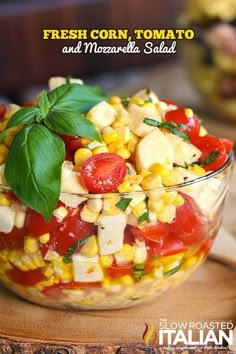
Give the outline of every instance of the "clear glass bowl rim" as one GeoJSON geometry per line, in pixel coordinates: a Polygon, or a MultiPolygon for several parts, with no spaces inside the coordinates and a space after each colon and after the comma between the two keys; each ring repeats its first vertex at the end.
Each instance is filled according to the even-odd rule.
{"type": "MultiPolygon", "coordinates": [[[[127,197],[134,196],[151,193],[166,192],[181,189],[187,186],[193,185],[197,183],[200,183],[207,180],[219,175],[228,168],[233,165],[234,159],[234,153],[235,152],[231,151],[226,162],[218,169],[214,171],[210,172],[203,176],[195,178],[195,179],[165,187],[160,187],[153,189],[137,191],[127,192],[119,192],[97,193],[75,193],[61,192],[61,194],[81,197],[82,198],[94,199],[98,198],[127,197]]],[[[12,189],[8,186],[0,184],[0,189],[8,191],[12,189]]]]}

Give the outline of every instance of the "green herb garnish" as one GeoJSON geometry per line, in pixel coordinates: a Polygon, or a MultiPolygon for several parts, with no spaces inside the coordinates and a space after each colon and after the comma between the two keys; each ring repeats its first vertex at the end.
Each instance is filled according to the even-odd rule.
{"type": "Polygon", "coordinates": [[[63,259],[64,263],[66,263],[67,264],[72,262],[72,256],[77,248],[85,244],[89,239],[92,235],[89,235],[77,241],[70,246],[67,251],[63,259]]]}
{"type": "Polygon", "coordinates": [[[139,224],[145,221],[148,221],[149,223],[149,216],[148,212],[144,212],[143,214],[138,217],[138,222],[139,224]]]}
{"type": "Polygon", "coordinates": [[[160,122],[156,120],[148,118],[145,118],[143,122],[151,126],[157,127],[162,129],[163,128],[164,128],[170,131],[171,133],[180,137],[183,138],[184,141],[190,141],[190,136],[178,128],[181,128],[185,130],[190,130],[190,128],[184,124],[180,123],[176,123],[172,121],[162,122],[160,122]]]}
{"type": "Polygon", "coordinates": [[[24,107],[15,113],[8,122],[4,130],[0,136],[0,140],[4,138],[7,130],[12,127],[20,125],[25,125],[15,137],[10,147],[8,156],[5,167],[5,176],[8,184],[19,199],[29,207],[42,214],[47,221],[50,219],[58,201],[60,192],[61,176],[61,170],[62,164],[65,158],[65,146],[63,141],[55,133],[70,135],[76,135],[88,138],[93,140],[102,141],[93,123],[82,114],[86,112],[96,104],[108,97],[98,88],[90,86],[80,85],[73,83],[68,83],[59,87],[48,93],[42,91],[39,101],[38,107],[24,107]]]}
{"type": "Polygon", "coordinates": [[[219,151],[212,151],[208,157],[204,159],[201,163],[201,166],[205,167],[204,166],[212,163],[215,162],[219,154],[219,151]]]}
{"type": "Polygon", "coordinates": [[[146,87],[146,94],[149,95],[151,93],[151,89],[148,87],[146,87]]]}
{"type": "Polygon", "coordinates": [[[181,266],[181,264],[179,264],[179,265],[172,269],[164,273],[164,277],[168,277],[174,274],[180,270],[181,266]]]}
{"type": "Polygon", "coordinates": [[[173,165],[174,167],[178,167],[186,169],[188,169],[188,167],[196,165],[199,165],[199,161],[194,162],[190,163],[187,163],[185,160],[184,165],[182,165],[174,163],[173,165]]]}
{"type": "Polygon", "coordinates": [[[122,99],[122,101],[121,101],[124,106],[127,107],[129,103],[129,99],[127,97],[126,99],[122,99]]]}
{"type": "Polygon", "coordinates": [[[144,274],[145,264],[136,264],[133,271],[133,275],[135,278],[140,280],[142,278],[144,274]]]}
{"type": "Polygon", "coordinates": [[[123,211],[125,211],[128,206],[132,200],[132,198],[121,198],[119,202],[116,205],[116,207],[123,211]]]}

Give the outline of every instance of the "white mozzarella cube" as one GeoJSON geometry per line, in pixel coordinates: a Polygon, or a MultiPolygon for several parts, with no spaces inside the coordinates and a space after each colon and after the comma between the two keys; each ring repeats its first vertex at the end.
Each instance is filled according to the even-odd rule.
{"type": "MultiPolygon", "coordinates": [[[[0,232],[8,233],[12,230],[14,226],[15,216],[15,211],[12,210],[11,207],[7,206],[0,206],[0,232]]],[[[7,238],[7,235],[6,236],[7,238]]]]}
{"type": "Polygon", "coordinates": [[[113,107],[105,101],[101,101],[93,107],[92,108],[87,114],[87,118],[94,123],[94,124],[98,130],[102,130],[103,128],[112,124],[116,118],[117,113],[113,107]]]}
{"type": "Polygon", "coordinates": [[[129,112],[131,118],[130,129],[132,132],[141,137],[143,137],[152,131],[155,127],[149,125],[143,122],[145,118],[150,118],[157,121],[161,121],[161,117],[158,112],[155,106],[154,105],[145,107],[145,108],[133,103],[131,103],[128,108],[128,112],[129,112]]]}
{"type": "Polygon", "coordinates": [[[97,255],[93,257],[89,257],[79,254],[74,254],[72,257],[74,276],[74,281],[81,282],[91,282],[102,281],[104,277],[103,273],[102,268],[99,263],[99,259],[98,255],[97,255]]]}
{"type": "Polygon", "coordinates": [[[186,162],[189,164],[198,161],[202,153],[199,149],[190,143],[186,142],[180,137],[173,134],[166,134],[166,137],[173,148],[174,150],[174,163],[179,164],[177,165],[182,165],[186,162]]]}
{"type": "Polygon", "coordinates": [[[78,172],[73,171],[73,164],[69,161],[65,161],[62,166],[61,185],[61,193],[86,193],[89,191],[81,184],[80,175],[78,172]]]}
{"type": "MultiPolygon", "coordinates": [[[[56,88],[66,83],[67,81],[68,80],[64,77],[51,77],[48,82],[49,90],[51,91],[56,88]]],[[[80,79],[74,78],[70,78],[69,81],[71,83],[83,84],[83,81],[80,79]]]]}

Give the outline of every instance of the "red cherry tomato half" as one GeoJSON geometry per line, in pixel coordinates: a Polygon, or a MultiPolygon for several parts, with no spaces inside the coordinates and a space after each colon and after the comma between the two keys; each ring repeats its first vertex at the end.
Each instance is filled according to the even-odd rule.
{"type": "Polygon", "coordinates": [[[80,217],[79,213],[74,216],[70,218],[58,228],[57,228],[50,232],[50,240],[46,243],[42,249],[42,254],[44,257],[48,250],[56,251],[61,255],[65,255],[70,246],[80,239],[95,233],[95,228],[94,224],[83,221],[80,217]]]}
{"type": "Polygon", "coordinates": [[[0,118],[1,120],[4,116],[6,112],[6,105],[4,104],[0,104],[0,118]]]}
{"type": "Polygon", "coordinates": [[[78,149],[82,147],[81,140],[78,136],[71,136],[63,134],[59,134],[60,138],[64,141],[66,150],[66,154],[65,159],[71,161],[75,160],[74,159],[74,152],[78,149]]]}
{"type": "Polygon", "coordinates": [[[137,238],[141,240],[159,241],[166,238],[168,236],[169,230],[169,224],[167,223],[162,223],[160,222],[154,225],[148,225],[142,228],[130,226],[130,230],[133,235],[137,238]]]}
{"type": "Polygon", "coordinates": [[[160,99],[160,101],[165,103],[169,105],[173,105],[176,106],[177,109],[178,105],[175,101],[167,99],[160,99]]]}
{"type": "Polygon", "coordinates": [[[170,224],[170,230],[173,236],[177,239],[181,240],[186,246],[197,244],[207,236],[207,228],[208,220],[205,216],[201,215],[198,209],[191,198],[185,195],[182,195],[185,201],[183,205],[176,208],[176,214],[175,221],[170,224]]]}
{"type": "Polygon", "coordinates": [[[132,226],[128,225],[127,225],[124,231],[124,239],[123,243],[126,244],[133,244],[135,242],[135,238],[134,235],[131,230],[132,226]]]}
{"type": "Polygon", "coordinates": [[[172,121],[176,123],[181,123],[187,126],[190,130],[185,129],[180,127],[179,129],[185,133],[185,134],[189,135],[191,140],[196,139],[199,135],[200,127],[200,123],[196,115],[194,114],[190,117],[186,116],[185,109],[181,108],[177,108],[177,109],[169,111],[165,114],[165,121],[172,121]]]}
{"type": "Polygon", "coordinates": [[[34,103],[30,101],[25,101],[27,102],[24,102],[23,106],[25,107],[29,107],[34,106],[34,103]]]}
{"type": "Polygon", "coordinates": [[[21,285],[26,286],[32,286],[38,283],[39,282],[46,280],[45,276],[43,275],[39,269],[32,270],[26,271],[22,271],[19,269],[15,267],[12,269],[10,269],[6,271],[7,276],[14,282],[21,285]]]}
{"type": "Polygon", "coordinates": [[[30,209],[29,210],[26,217],[25,226],[27,228],[28,232],[31,236],[33,236],[37,237],[49,232],[57,228],[63,223],[67,221],[71,216],[71,214],[76,210],[73,208],[65,207],[65,206],[62,202],[58,202],[56,208],[58,208],[62,206],[66,208],[68,212],[67,216],[63,219],[62,223],[58,222],[57,218],[53,215],[52,215],[51,219],[47,222],[43,216],[34,210],[30,209]]]}
{"type": "Polygon", "coordinates": [[[112,192],[116,191],[118,186],[120,185],[124,178],[126,174],[126,165],[124,160],[118,155],[114,153],[102,153],[93,156],[86,160],[81,169],[81,178],[83,183],[87,188],[90,192],[97,193],[101,193],[112,192]]]}
{"type": "Polygon", "coordinates": [[[24,244],[24,238],[27,233],[25,228],[18,228],[14,226],[11,232],[6,234],[7,233],[0,232],[0,249],[6,248],[11,249],[16,249],[23,248],[24,244]]]}
{"type": "Polygon", "coordinates": [[[185,252],[187,249],[183,242],[172,235],[169,235],[168,237],[164,239],[157,242],[150,241],[146,241],[146,243],[148,247],[148,254],[152,256],[167,256],[174,255],[178,253],[185,252]]]}
{"type": "Polygon", "coordinates": [[[195,141],[194,139],[193,143],[198,149],[202,151],[202,154],[200,158],[200,163],[204,165],[204,169],[207,171],[213,171],[218,169],[223,166],[227,159],[227,155],[225,145],[218,138],[208,135],[206,135],[202,137],[198,137],[195,141]],[[214,161],[206,164],[206,162],[212,155],[212,153],[218,153],[217,157],[214,160],[214,161]]]}
{"type": "Polygon", "coordinates": [[[226,153],[229,154],[233,148],[234,144],[233,140],[226,138],[219,138],[220,141],[224,146],[226,150],[226,153]]]}
{"type": "Polygon", "coordinates": [[[115,263],[117,262],[113,262],[113,263],[110,267],[106,269],[106,273],[109,277],[114,278],[120,277],[126,275],[131,275],[133,274],[133,270],[134,266],[133,263],[129,263],[125,265],[121,266],[119,266],[115,263]]]}

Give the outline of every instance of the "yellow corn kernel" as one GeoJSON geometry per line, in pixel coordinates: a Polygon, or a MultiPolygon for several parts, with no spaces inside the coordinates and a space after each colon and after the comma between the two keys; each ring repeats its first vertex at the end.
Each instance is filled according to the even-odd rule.
{"type": "Polygon", "coordinates": [[[137,218],[139,217],[147,211],[146,203],[143,201],[141,201],[132,208],[132,212],[135,216],[137,218]]]}
{"type": "Polygon", "coordinates": [[[134,283],[134,279],[129,275],[125,275],[120,278],[120,282],[125,285],[133,284],[134,283]]]}
{"type": "Polygon", "coordinates": [[[92,156],[92,151],[89,149],[85,148],[82,148],[78,149],[75,153],[74,157],[74,161],[75,165],[79,166],[83,166],[82,165],[86,160],[92,156]]]}
{"type": "Polygon", "coordinates": [[[38,269],[39,266],[40,267],[44,267],[46,265],[44,261],[40,252],[38,252],[31,255],[32,260],[38,269]]]}
{"type": "Polygon", "coordinates": [[[178,193],[177,191],[168,191],[164,193],[163,198],[164,203],[168,205],[168,204],[172,204],[174,203],[178,193]]]}
{"type": "Polygon", "coordinates": [[[118,149],[123,148],[124,148],[124,144],[120,141],[119,140],[117,141],[112,143],[108,145],[108,148],[109,152],[113,152],[113,153],[117,151],[118,149]]]}
{"type": "Polygon", "coordinates": [[[94,235],[92,235],[88,240],[82,247],[80,251],[81,254],[88,257],[93,257],[97,255],[99,250],[98,246],[97,237],[94,235]]]}
{"type": "Polygon", "coordinates": [[[162,185],[161,177],[158,175],[154,173],[150,173],[152,174],[147,175],[143,180],[141,184],[142,188],[145,190],[155,189],[161,187],[162,185]]]}
{"type": "Polygon", "coordinates": [[[50,234],[49,233],[45,233],[47,234],[44,234],[39,237],[39,241],[43,244],[47,243],[48,242],[50,238],[50,234]]]}
{"type": "Polygon", "coordinates": [[[116,120],[111,124],[113,125],[111,125],[113,129],[116,129],[118,127],[124,127],[124,126],[120,121],[116,120]]]}
{"type": "Polygon", "coordinates": [[[127,244],[124,244],[121,250],[118,251],[114,253],[114,256],[117,264],[120,265],[124,265],[128,263],[133,261],[134,257],[134,251],[131,245],[127,244]]]}
{"type": "Polygon", "coordinates": [[[106,268],[110,267],[112,264],[114,260],[114,256],[112,255],[104,255],[100,256],[99,260],[101,267],[106,268]]]}
{"type": "Polygon", "coordinates": [[[105,146],[98,146],[93,149],[92,150],[93,155],[97,155],[97,154],[109,152],[108,148],[105,146]]]}
{"type": "Polygon", "coordinates": [[[87,201],[87,208],[91,210],[92,212],[96,212],[98,213],[102,210],[103,204],[103,203],[102,199],[99,198],[93,199],[92,198],[87,201]]]}
{"type": "Polygon", "coordinates": [[[80,216],[82,220],[86,222],[93,223],[96,221],[97,221],[98,217],[99,217],[99,213],[98,212],[94,212],[87,208],[89,207],[86,206],[85,205],[81,211],[80,216]]]}
{"type": "Polygon", "coordinates": [[[170,186],[178,184],[182,182],[182,177],[180,176],[179,175],[177,171],[173,170],[172,170],[170,174],[167,175],[162,177],[162,181],[163,185],[168,186],[170,186]]]}
{"type": "Polygon", "coordinates": [[[140,175],[144,178],[147,176],[151,174],[152,173],[148,170],[144,169],[142,169],[140,173],[140,175]]]}
{"type": "Polygon", "coordinates": [[[104,141],[106,144],[110,144],[115,142],[119,140],[119,136],[116,130],[109,126],[108,126],[104,128],[103,128],[101,132],[102,137],[104,141]]]}
{"type": "Polygon", "coordinates": [[[121,103],[121,98],[117,96],[113,96],[109,98],[107,102],[112,105],[121,103]]]}
{"type": "Polygon", "coordinates": [[[7,156],[9,150],[7,146],[4,144],[0,144],[0,155],[3,155],[7,156]]]}
{"type": "Polygon", "coordinates": [[[30,236],[26,236],[24,240],[24,249],[25,253],[30,254],[31,254],[38,251],[39,249],[38,239],[34,237],[30,236]]]}
{"type": "Polygon", "coordinates": [[[80,140],[83,147],[86,147],[91,141],[91,139],[86,138],[82,137],[80,140]]]}
{"type": "Polygon", "coordinates": [[[53,268],[55,275],[60,279],[69,281],[73,279],[72,263],[65,264],[67,263],[64,263],[63,256],[56,259],[52,260],[53,268]]]}
{"type": "Polygon", "coordinates": [[[0,205],[3,206],[8,206],[12,203],[10,201],[4,193],[0,193],[0,205]]]}
{"type": "Polygon", "coordinates": [[[174,202],[174,205],[177,206],[182,206],[184,203],[184,198],[179,194],[178,194],[174,202]]]}
{"type": "Polygon", "coordinates": [[[128,112],[124,109],[122,108],[118,113],[117,117],[116,118],[122,125],[127,126],[131,123],[131,117],[128,112]]]}
{"type": "Polygon", "coordinates": [[[162,178],[168,176],[170,175],[168,174],[170,174],[172,170],[169,168],[159,163],[155,163],[148,169],[152,172],[158,175],[162,178]]]}
{"type": "Polygon", "coordinates": [[[130,129],[127,127],[123,126],[119,126],[115,128],[116,131],[118,135],[120,140],[125,144],[127,144],[130,139],[130,129]]]}
{"type": "Polygon", "coordinates": [[[42,274],[46,277],[49,278],[51,278],[53,276],[54,272],[54,271],[51,265],[46,266],[41,269],[42,274]]]}
{"type": "Polygon", "coordinates": [[[188,108],[185,108],[184,110],[185,114],[188,118],[192,118],[194,114],[192,109],[188,108]]]}
{"type": "Polygon", "coordinates": [[[35,287],[36,289],[41,290],[46,287],[48,287],[54,285],[56,283],[54,277],[51,278],[43,281],[40,281],[42,282],[36,284],[35,287]]]}
{"type": "Polygon", "coordinates": [[[120,148],[116,150],[116,154],[117,154],[122,157],[122,158],[126,160],[127,159],[129,159],[130,155],[130,151],[126,148],[120,148]]]}
{"type": "Polygon", "coordinates": [[[144,100],[139,97],[135,96],[132,96],[130,99],[129,103],[133,103],[140,106],[143,106],[145,102],[144,101],[144,100]]]}
{"type": "Polygon", "coordinates": [[[166,205],[160,213],[159,211],[157,216],[159,221],[162,222],[170,222],[174,220],[176,212],[176,207],[173,205],[166,205]]]}
{"type": "Polygon", "coordinates": [[[139,139],[136,135],[131,132],[130,137],[130,139],[128,143],[128,149],[131,153],[135,153],[137,145],[139,141],[139,139]]]}
{"type": "Polygon", "coordinates": [[[4,139],[4,144],[8,146],[6,147],[10,147],[14,138],[14,136],[9,134],[8,133],[4,139]]]}
{"type": "Polygon", "coordinates": [[[189,268],[190,267],[194,265],[198,262],[198,257],[194,256],[191,257],[187,259],[186,260],[183,265],[183,269],[189,268]]]}
{"type": "Polygon", "coordinates": [[[202,124],[200,128],[199,136],[202,136],[200,137],[207,135],[208,133],[208,132],[204,126],[203,128],[202,124]]]}
{"type": "Polygon", "coordinates": [[[122,103],[116,103],[118,104],[113,104],[112,107],[118,114],[123,108],[123,107],[122,103]]]}
{"type": "Polygon", "coordinates": [[[206,173],[206,172],[203,167],[202,167],[198,165],[192,165],[194,166],[189,166],[188,169],[188,171],[195,174],[200,177],[204,176],[206,173]]]}
{"type": "Polygon", "coordinates": [[[143,106],[143,108],[152,108],[152,109],[156,108],[156,105],[154,103],[150,102],[145,102],[143,106]]]}
{"type": "Polygon", "coordinates": [[[119,188],[117,188],[120,193],[131,192],[132,190],[131,185],[128,181],[124,181],[117,187],[119,188]]]}
{"type": "Polygon", "coordinates": [[[143,179],[144,178],[140,175],[126,175],[125,180],[126,182],[127,180],[130,184],[134,184],[139,185],[142,183],[143,179]]]}
{"type": "Polygon", "coordinates": [[[150,199],[148,201],[148,209],[151,211],[153,211],[158,214],[162,212],[164,208],[164,203],[162,199],[158,200],[158,201],[150,199]]]}

